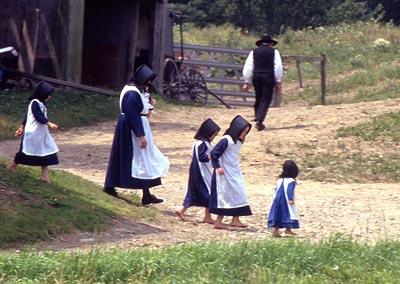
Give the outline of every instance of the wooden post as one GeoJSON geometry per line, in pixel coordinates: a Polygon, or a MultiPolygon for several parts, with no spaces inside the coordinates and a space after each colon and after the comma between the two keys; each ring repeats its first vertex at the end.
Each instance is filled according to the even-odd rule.
{"type": "Polygon", "coordinates": [[[298,59],[296,59],[296,66],[297,72],[299,83],[299,87],[302,88],[303,88],[302,76],[301,73],[300,64],[300,60],[298,59]]]}
{"type": "Polygon", "coordinates": [[[128,54],[129,57],[128,70],[126,78],[125,78],[127,83],[134,75],[134,71],[136,53],[138,37],[139,15],[140,5],[140,1],[136,1],[135,4],[135,8],[134,13],[131,18],[132,22],[131,23],[131,28],[132,26],[129,45],[129,50],[128,54]]]}
{"type": "Polygon", "coordinates": [[[321,70],[320,68],[321,78],[321,104],[324,105],[325,105],[326,91],[326,55],[322,53],[320,56],[320,62],[321,70]]]}

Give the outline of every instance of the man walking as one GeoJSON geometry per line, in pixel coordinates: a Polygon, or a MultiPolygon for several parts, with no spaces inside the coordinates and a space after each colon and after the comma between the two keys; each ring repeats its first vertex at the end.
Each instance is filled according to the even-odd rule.
{"type": "Polygon", "coordinates": [[[283,70],[281,57],[279,51],[273,47],[278,43],[276,40],[265,34],[255,43],[257,47],[254,51],[252,50],[247,57],[243,71],[244,82],[243,89],[244,92],[248,92],[248,84],[252,81],[255,91],[255,100],[254,107],[256,127],[259,131],[263,130],[267,127],[263,123],[266,117],[272,98],[274,91],[279,94],[281,93],[281,83],[283,70]]]}

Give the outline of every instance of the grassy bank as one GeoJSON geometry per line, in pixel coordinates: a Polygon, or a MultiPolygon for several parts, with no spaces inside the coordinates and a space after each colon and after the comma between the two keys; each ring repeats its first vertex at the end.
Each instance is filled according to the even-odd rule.
{"type": "Polygon", "coordinates": [[[47,239],[63,233],[69,233],[77,230],[94,232],[104,230],[114,218],[130,218],[134,220],[143,219],[152,219],[156,213],[155,209],[141,207],[139,197],[133,195],[130,200],[132,204],[111,197],[103,193],[101,187],[83,179],[62,171],[50,170],[51,184],[46,184],[38,180],[40,174],[38,169],[30,167],[19,167],[17,173],[12,173],[6,169],[4,163],[0,162],[0,174],[1,178],[0,185],[0,247],[9,246],[15,243],[25,244],[47,239]]]}
{"type": "MultiPolygon", "coordinates": [[[[88,125],[103,121],[115,119],[118,113],[118,99],[113,97],[109,97],[93,94],[82,93],[56,92],[47,104],[48,112],[48,116],[51,121],[59,125],[61,129],[67,129],[73,127],[88,125]]],[[[0,91],[0,139],[11,138],[14,136],[14,132],[26,114],[29,102],[27,100],[30,94],[24,93],[19,93],[0,91]]]]}
{"type": "Polygon", "coordinates": [[[374,245],[358,244],[348,239],[338,237],[314,244],[304,241],[278,240],[258,242],[243,242],[232,245],[215,243],[196,245],[175,246],[157,251],[148,249],[126,250],[94,251],[87,253],[68,253],[64,252],[50,253],[24,252],[0,257],[0,280],[9,283],[162,283],[351,283],[397,283],[400,278],[400,242],[386,241],[374,245]]]}

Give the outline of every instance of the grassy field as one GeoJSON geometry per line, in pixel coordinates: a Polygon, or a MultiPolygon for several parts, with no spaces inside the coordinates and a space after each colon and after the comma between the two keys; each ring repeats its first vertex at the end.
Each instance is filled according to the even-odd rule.
{"type": "Polygon", "coordinates": [[[397,283],[400,278],[400,243],[396,241],[386,241],[371,245],[356,243],[347,238],[337,236],[315,244],[305,241],[279,240],[254,242],[242,242],[233,245],[217,243],[177,246],[156,250],[143,249],[129,250],[114,249],[110,250],[96,250],[86,253],[50,252],[40,253],[28,251],[14,254],[0,255],[0,282],[17,283],[397,283]]]}
{"type": "MultiPolygon", "coordinates": [[[[69,128],[93,124],[97,122],[111,120],[116,118],[118,113],[118,99],[113,97],[108,97],[94,94],[80,93],[56,92],[47,104],[49,120],[59,125],[61,129],[67,129],[69,128]]],[[[18,127],[26,114],[29,102],[27,100],[30,94],[24,93],[19,93],[0,91],[0,139],[11,138],[14,136],[14,132],[18,127]]]]}
{"type": "MultiPolygon", "coordinates": [[[[282,55],[310,55],[317,56],[322,53],[326,54],[328,59],[327,68],[328,78],[326,103],[331,104],[349,103],[398,97],[400,96],[399,88],[396,82],[400,80],[400,63],[398,59],[400,54],[400,30],[391,24],[383,25],[373,22],[366,23],[347,24],[331,27],[323,27],[298,31],[290,30],[277,37],[279,43],[277,47],[282,55]]],[[[210,27],[203,29],[198,29],[188,24],[185,27],[183,38],[185,43],[238,48],[254,48],[258,35],[245,34],[231,26],[210,27]]],[[[319,64],[301,63],[301,69],[305,88],[300,92],[286,92],[283,99],[285,104],[291,101],[304,100],[312,104],[320,103],[319,64]]],[[[286,69],[284,77],[284,84],[297,84],[297,71],[293,63],[285,62],[286,69]]],[[[244,63],[245,57],[234,58],[237,63],[244,63]]],[[[179,38],[176,31],[175,40],[179,38]]]]}
{"type": "Polygon", "coordinates": [[[59,234],[72,232],[77,230],[94,232],[104,230],[114,218],[129,218],[135,220],[152,220],[158,214],[154,208],[142,208],[139,197],[135,195],[129,196],[130,204],[124,201],[116,199],[102,193],[101,187],[63,171],[55,170],[50,171],[51,184],[46,184],[38,180],[40,174],[38,169],[30,167],[19,167],[17,173],[12,173],[6,169],[4,163],[0,161],[0,194],[2,198],[0,198],[0,248],[13,243],[31,243],[41,240],[46,240],[59,234]]]}

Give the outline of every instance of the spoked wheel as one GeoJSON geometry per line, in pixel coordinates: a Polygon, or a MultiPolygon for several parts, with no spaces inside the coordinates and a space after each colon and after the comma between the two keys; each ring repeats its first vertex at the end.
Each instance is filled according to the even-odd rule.
{"type": "Polygon", "coordinates": [[[180,95],[180,79],[178,66],[174,60],[170,58],[167,58],[164,62],[164,69],[163,84],[162,88],[163,94],[165,97],[175,99],[179,99],[180,95]]]}
{"type": "Polygon", "coordinates": [[[206,83],[202,74],[198,71],[194,69],[189,68],[184,71],[181,75],[181,83],[180,96],[181,100],[189,101],[193,102],[204,103],[206,104],[208,99],[208,93],[206,83]]]}

